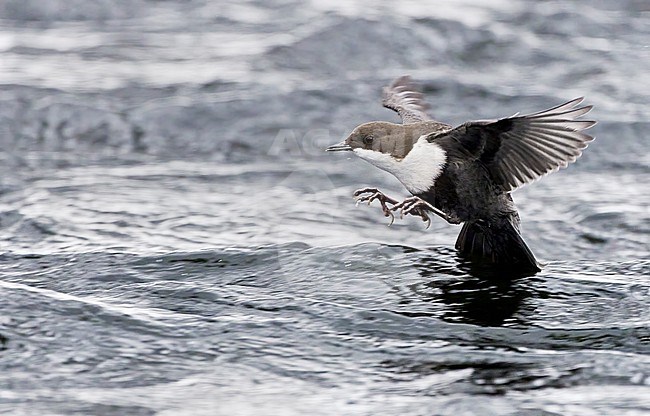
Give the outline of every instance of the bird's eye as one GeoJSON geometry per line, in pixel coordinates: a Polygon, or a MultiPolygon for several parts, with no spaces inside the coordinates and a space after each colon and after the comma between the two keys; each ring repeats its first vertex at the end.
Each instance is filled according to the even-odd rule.
{"type": "Polygon", "coordinates": [[[363,139],[363,143],[366,145],[371,145],[373,142],[374,138],[371,136],[365,136],[363,139]]]}

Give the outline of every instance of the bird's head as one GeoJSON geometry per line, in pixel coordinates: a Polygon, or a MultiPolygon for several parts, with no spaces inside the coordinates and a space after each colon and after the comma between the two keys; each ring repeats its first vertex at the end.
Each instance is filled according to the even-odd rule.
{"type": "Polygon", "coordinates": [[[344,142],[328,147],[327,151],[352,151],[361,158],[377,167],[394,175],[412,194],[423,192],[430,188],[439,175],[446,160],[445,152],[440,146],[427,140],[427,134],[433,129],[429,124],[415,125],[401,125],[384,122],[369,122],[361,125],[354,129],[344,142]]]}
{"type": "Polygon", "coordinates": [[[412,135],[404,126],[392,123],[375,121],[363,124],[355,128],[349,136],[342,142],[328,147],[326,151],[353,151],[360,157],[374,164],[372,160],[390,158],[397,161],[403,159],[408,153],[419,136],[412,135]]]}

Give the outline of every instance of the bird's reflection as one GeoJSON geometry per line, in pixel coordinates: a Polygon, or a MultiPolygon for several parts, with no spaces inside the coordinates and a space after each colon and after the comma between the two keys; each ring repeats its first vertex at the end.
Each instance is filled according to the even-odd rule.
{"type": "Polygon", "coordinates": [[[414,265],[424,280],[411,288],[424,301],[445,305],[441,316],[443,320],[486,326],[518,325],[525,302],[532,294],[525,282],[527,276],[508,270],[482,267],[461,259],[449,248],[434,248],[419,252],[420,256],[416,259],[414,265]]]}

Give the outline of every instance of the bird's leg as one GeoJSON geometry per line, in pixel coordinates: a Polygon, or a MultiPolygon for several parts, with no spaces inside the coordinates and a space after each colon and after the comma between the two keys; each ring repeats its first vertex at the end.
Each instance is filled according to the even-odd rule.
{"type": "Polygon", "coordinates": [[[391,219],[389,225],[390,227],[394,221],[393,209],[388,207],[386,203],[394,205],[398,203],[398,201],[394,199],[387,196],[377,189],[375,188],[363,188],[354,192],[353,196],[354,196],[357,205],[363,202],[367,202],[369,206],[374,200],[379,200],[383,212],[385,217],[390,217],[391,219]]]}
{"type": "Polygon", "coordinates": [[[393,211],[400,210],[400,218],[402,218],[406,215],[410,215],[419,216],[425,222],[427,222],[427,230],[431,224],[431,220],[426,211],[430,211],[444,219],[448,222],[453,223],[454,219],[449,216],[448,215],[419,197],[414,196],[408,198],[401,202],[394,205],[391,209],[393,211]]]}

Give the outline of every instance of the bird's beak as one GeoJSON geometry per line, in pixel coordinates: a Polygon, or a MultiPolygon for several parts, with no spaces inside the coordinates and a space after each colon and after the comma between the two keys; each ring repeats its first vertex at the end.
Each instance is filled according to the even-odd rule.
{"type": "Polygon", "coordinates": [[[347,144],[344,141],[337,144],[330,146],[325,150],[327,151],[353,151],[352,147],[347,144]]]}

